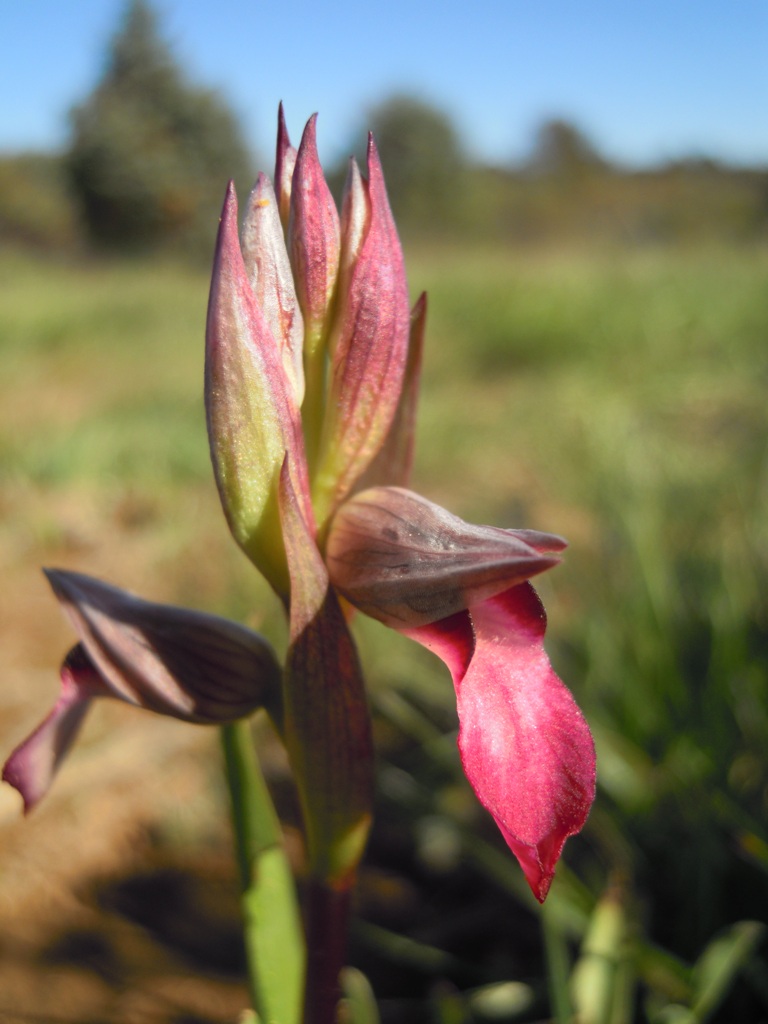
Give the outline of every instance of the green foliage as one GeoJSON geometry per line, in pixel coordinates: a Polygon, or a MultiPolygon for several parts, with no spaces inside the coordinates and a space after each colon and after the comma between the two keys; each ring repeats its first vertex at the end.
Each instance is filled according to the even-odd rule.
{"type": "Polygon", "coordinates": [[[232,177],[248,182],[249,159],[234,117],[215,93],[189,85],[159,34],[154,12],[144,0],[131,0],[120,32],[113,39],[104,75],[92,95],[72,113],[73,136],[67,160],[70,177],[91,240],[101,246],[146,250],[164,246],[211,248],[225,182],[232,177]]]}
{"type": "Polygon", "coordinates": [[[71,204],[61,158],[57,156],[31,153],[12,156],[0,157],[0,244],[4,248],[29,248],[37,250],[72,249],[77,246],[79,238],[77,219],[71,204]]]}
{"type": "MultiPolygon", "coordinates": [[[[744,925],[748,937],[725,964],[705,956],[692,974],[689,967],[722,929],[748,918],[768,918],[768,562],[764,512],[766,452],[766,253],[711,250],[696,255],[522,258],[500,252],[409,262],[411,278],[431,293],[417,488],[452,501],[469,520],[557,530],[572,540],[564,565],[539,583],[550,615],[548,647],[596,732],[600,796],[583,838],[568,843],[565,862],[577,864],[591,895],[561,871],[549,898],[567,938],[585,935],[594,902],[608,874],[616,878],[620,901],[595,902],[601,929],[623,916],[626,947],[614,965],[582,967],[579,996],[595,1019],[627,1020],[609,1007],[643,999],[646,1020],[674,1002],[686,1021],[763,1019],[767,976],[756,949],[765,936],[744,925]],[[718,1002],[701,1000],[703,969],[718,1002]],[[660,947],[675,955],[667,962],[653,951],[660,947]]],[[[403,701],[445,723],[448,701],[423,665],[399,684],[403,667],[388,643],[388,686],[399,686],[399,707],[383,694],[379,705],[401,728],[414,728],[403,701]]],[[[420,753],[409,752],[409,768],[437,794],[419,812],[436,814],[453,776],[447,775],[423,722],[417,727],[420,753]]]]}
{"type": "Polygon", "coordinates": [[[543,122],[537,129],[532,153],[528,163],[532,171],[545,176],[554,177],[567,184],[607,168],[607,164],[586,134],[575,125],[563,119],[552,119],[543,122]]]}

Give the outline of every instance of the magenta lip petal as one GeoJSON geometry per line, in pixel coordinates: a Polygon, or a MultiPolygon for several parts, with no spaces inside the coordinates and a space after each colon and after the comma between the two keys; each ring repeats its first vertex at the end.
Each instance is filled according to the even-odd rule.
{"type": "Polygon", "coordinates": [[[70,653],[61,668],[61,688],[57,702],[41,724],[20,744],[16,747],[6,762],[2,775],[3,780],[17,789],[23,798],[25,814],[30,812],[48,791],[62,762],[76,739],[93,698],[104,691],[79,644],[70,653]]]}
{"type": "Polygon", "coordinates": [[[495,819],[505,839],[519,861],[533,893],[541,903],[546,898],[565,840],[582,829],[595,795],[595,751],[589,729],[573,698],[552,669],[542,645],[546,621],[542,607],[532,586],[526,582],[444,622],[402,632],[433,650],[450,667],[456,688],[459,723],[459,746],[464,770],[479,799],[495,819]]]}

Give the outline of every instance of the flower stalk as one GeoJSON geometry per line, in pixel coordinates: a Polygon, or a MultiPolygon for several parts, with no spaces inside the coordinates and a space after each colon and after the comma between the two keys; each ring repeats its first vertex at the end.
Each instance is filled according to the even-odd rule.
{"type": "Polygon", "coordinates": [[[305,960],[301,921],[291,869],[284,849],[281,828],[255,752],[250,728],[247,721],[241,720],[220,728],[227,781],[230,794],[233,827],[242,894],[241,903],[249,984],[253,1008],[263,1021],[275,1020],[289,1024],[301,1024],[301,995],[304,986],[305,960]]]}

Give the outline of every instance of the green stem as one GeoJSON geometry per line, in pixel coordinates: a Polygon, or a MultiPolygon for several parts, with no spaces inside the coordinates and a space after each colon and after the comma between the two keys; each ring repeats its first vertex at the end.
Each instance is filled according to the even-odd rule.
{"type": "Polygon", "coordinates": [[[545,904],[541,909],[540,917],[543,933],[547,971],[547,979],[551,1005],[550,1010],[556,1024],[569,1024],[574,1018],[569,991],[569,977],[570,967],[568,949],[563,933],[550,906],[545,904]]]}
{"type": "Polygon", "coordinates": [[[300,1024],[305,958],[304,946],[295,887],[282,842],[282,831],[255,753],[249,725],[245,720],[221,727],[222,740],[242,892],[242,906],[249,987],[254,1009],[262,1021],[278,1020],[282,1024],[300,1024]]]}

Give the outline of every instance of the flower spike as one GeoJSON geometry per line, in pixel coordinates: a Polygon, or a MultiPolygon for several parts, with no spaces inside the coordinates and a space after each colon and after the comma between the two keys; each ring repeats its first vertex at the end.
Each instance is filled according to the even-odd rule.
{"type": "MultiPolygon", "coordinates": [[[[62,665],[60,698],[42,724],[11,754],[2,776],[22,793],[27,811],[47,790],[95,697],[109,696],[193,723],[229,723],[263,707],[273,719],[287,750],[302,807],[312,885],[337,897],[351,886],[370,826],[373,780],[371,729],[361,668],[342,608],[345,602],[429,648],[447,664],[456,692],[461,760],[467,777],[518,859],[536,899],[545,900],[564,842],[584,825],[595,793],[595,752],[583,715],[549,663],[543,644],[547,619],[529,579],[557,564],[566,541],[554,534],[471,525],[405,488],[411,466],[426,311],[424,295],[411,311],[403,259],[374,139],[369,135],[366,178],[351,160],[339,217],[322,171],[316,146],[316,114],[307,122],[298,152],[290,141],[280,104],[274,185],[261,173],[249,198],[240,239],[234,185],[227,190],[216,246],[206,328],[205,403],[211,458],[223,509],[235,540],[279,595],[289,616],[290,641],[282,672],[270,646],[255,633],[215,616],[149,603],[87,576],[52,569],[49,580],[79,638],[62,665]]],[[[312,969],[334,999],[341,947],[308,969],[308,1007],[313,996],[312,969]]]]}

